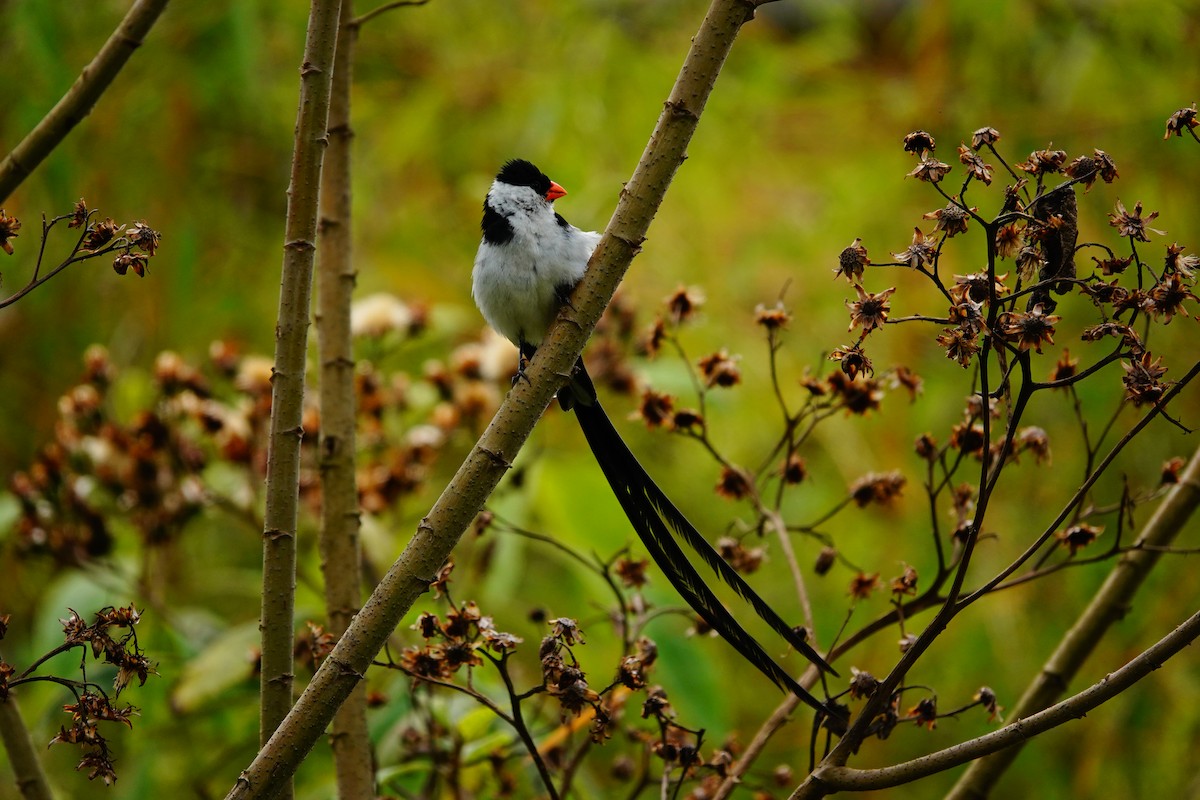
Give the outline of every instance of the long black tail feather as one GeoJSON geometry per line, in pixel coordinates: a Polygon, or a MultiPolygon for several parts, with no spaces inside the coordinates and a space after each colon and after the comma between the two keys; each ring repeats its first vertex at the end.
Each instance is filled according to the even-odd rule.
{"type": "Polygon", "coordinates": [[[777,632],[790,644],[818,667],[835,675],[835,671],[804,639],[803,635],[786,623],[719,554],[659,489],[625,444],[596,399],[590,380],[579,365],[572,386],[563,390],[564,406],[573,406],[585,437],[624,511],[650,554],[685,601],[744,657],[781,688],[792,692],[816,710],[828,712],[827,708],[796,683],[737,622],[691,565],[672,532],[679,536],[777,632]]]}

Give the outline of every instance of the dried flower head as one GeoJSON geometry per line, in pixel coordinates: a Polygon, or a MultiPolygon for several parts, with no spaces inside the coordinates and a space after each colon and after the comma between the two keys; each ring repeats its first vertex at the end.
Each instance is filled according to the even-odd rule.
{"type": "Polygon", "coordinates": [[[993,167],[985,163],[982,158],[964,144],[960,144],[958,149],[960,162],[966,166],[969,176],[976,180],[982,181],[986,186],[991,184],[993,167]]]}
{"type": "Polygon", "coordinates": [[[110,243],[120,233],[122,227],[109,218],[104,221],[96,223],[90,226],[83,242],[82,249],[90,251],[98,251],[110,243]]]}
{"type": "Polygon", "coordinates": [[[748,496],[753,492],[753,480],[746,471],[738,467],[724,466],[715,488],[716,493],[723,498],[731,500],[738,500],[748,496]]]}
{"type": "Polygon", "coordinates": [[[913,567],[905,564],[902,574],[892,579],[891,584],[891,592],[898,598],[904,596],[915,596],[917,592],[918,576],[917,570],[913,567]]]}
{"type": "Polygon", "coordinates": [[[140,248],[149,256],[154,256],[161,240],[161,234],[146,225],[144,221],[138,221],[131,224],[125,232],[125,236],[129,245],[140,248]]]}
{"type": "Polygon", "coordinates": [[[1197,269],[1200,265],[1200,256],[1193,254],[1184,256],[1183,253],[1186,248],[1176,242],[1167,246],[1167,252],[1164,262],[1165,271],[1177,273],[1189,279],[1193,278],[1197,269]]]}
{"type": "Polygon", "coordinates": [[[946,357],[957,362],[961,367],[965,368],[970,365],[971,360],[979,351],[981,346],[978,341],[978,331],[969,331],[959,327],[946,329],[937,337],[936,342],[946,350],[946,357]]]}
{"type": "Polygon", "coordinates": [[[880,684],[880,681],[868,672],[860,670],[852,666],[851,669],[851,679],[849,683],[849,688],[850,696],[855,699],[868,698],[874,695],[880,684]]]}
{"type": "Polygon", "coordinates": [[[889,505],[901,494],[907,479],[897,471],[892,471],[887,473],[869,473],[856,481],[849,487],[849,494],[857,506],[861,508],[873,503],[884,505],[889,505]]]}
{"type": "Polygon", "coordinates": [[[1020,250],[1023,242],[1021,225],[1017,223],[1010,223],[999,227],[996,232],[995,241],[997,255],[1003,259],[1013,258],[1020,250]]]}
{"type": "Polygon", "coordinates": [[[974,696],[974,701],[979,703],[989,714],[989,721],[998,721],[1003,708],[997,705],[997,695],[990,687],[984,686],[978,690],[974,696]]]}
{"type": "Polygon", "coordinates": [[[664,300],[669,316],[673,323],[677,325],[691,319],[705,300],[704,296],[698,289],[685,287],[681,285],[673,293],[664,300]]]}
{"type": "Polygon", "coordinates": [[[1200,122],[1197,118],[1198,113],[1195,101],[1190,107],[1180,109],[1172,114],[1168,119],[1166,125],[1166,131],[1163,138],[1168,139],[1173,135],[1181,137],[1185,129],[1195,137],[1194,129],[1200,122]]]}
{"type": "Polygon", "coordinates": [[[954,199],[944,207],[924,214],[922,218],[936,220],[936,230],[944,232],[948,238],[967,231],[971,212],[977,210],[973,207],[969,209],[965,208],[954,199]]]}
{"type": "Polygon", "coordinates": [[[1121,362],[1125,373],[1122,380],[1127,398],[1137,406],[1158,402],[1168,388],[1160,380],[1167,371],[1167,367],[1162,366],[1161,358],[1154,359],[1148,350],[1138,358],[1121,362]]]}
{"type": "Polygon", "coordinates": [[[808,470],[805,460],[798,454],[792,453],[780,468],[780,472],[785,483],[792,484],[798,484],[804,481],[808,475],[808,470]]]}
{"type": "Polygon", "coordinates": [[[698,362],[698,366],[705,380],[706,386],[710,388],[716,387],[729,388],[739,383],[741,379],[740,371],[737,366],[738,356],[731,356],[724,348],[717,352],[701,358],[698,362]]]}
{"type": "Polygon", "coordinates": [[[939,243],[926,236],[919,228],[914,228],[914,232],[910,246],[902,252],[892,254],[897,261],[906,264],[914,269],[923,267],[932,264],[937,256],[939,243]]]}
{"type": "Polygon", "coordinates": [[[1053,343],[1053,335],[1055,331],[1055,324],[1061,320],[1061,316],[1045,314],[1040,304],[1032,309],[1032,311],[1019,313],[1005,312],[998,320],[998,327],[1001,335],[1005,340],[1016,343],[1020,351],[1024,352],[1032,348],[1038,353],[1042,353],[1042,343],[1053,343]]]}
{"type": "Polygon", "coordinates": [[[973,132],[972,137],[972,147],[977,150],[985,146],[992,145],[1001,138],[1000,133],[995,129],[991,127],[982,127],[973,132]]]}
{"type": "MultiPolygon", "coordinates": [[[[831,374],[826,384],[830,393],[839,399],[840,403],[849,413],[862,415],[879,408],[883,394],[878,381],[865,375],[862,381],[854,380],[843,371],[831,374]]],[[[871,366],[867,361],[866,367],[871,366]]]]}
{"type": "Polygon", "coordinates": [[[851,245],[843,249],[839,255],[839,265],[835,272],[835,278],[839,275],[845,275],[850,282],[857,284],[863,275],[866,267],[870,264],[867,251],[860,238],[856,238],[851,245]]]}
{"type": "Polygon", "coordinates": [[[856,283],[854,287],[858,297],[858,301],[846,301],[846,305],[851,313],[851,323],[847,330],[852,330],[856,327],[862,327],[864,336],[884,325],[890,312],[889,298],[895,290],[895,286],[878,293],[869,293],[856,283]]]}
{"type": "Polygon", "coordinates": [[[1069,527],[1055,534],[1064,546],[1068,548],[1071,555],[1075,555],[1078,550],[1091,544],[1103,531],[1103,527],[1080,523],[1069,527]]]}
{"type": "Polygon", "coordinates": [[[1063,352],[1053,368],[1050,377],[1050,381],[1056,383],[1068,380],[1077,374],[1078,359],[1072,358],[1068,349],[1064,348],[1063,352]]]}
{"type": "Polygon", "coordinates": [[[977,304],[982,304],[991,300],[993,295],[998,298],[1008,293],[1008,289],[1004,282],[1008,274],[996,275],[993,281],[986,272],[979,272],[966,275],[954,275],[955,284],[948,291],[955,302],[960,304],[967,300],[977,304]]]}
{"type": "Polygon", "coordinates": [[[833,546],[825,546],[818,554],[814,564],[814,572],[819,576],[826,575],[836,562],[838,555],[838,551],[833,546]]]}
{"type": "Polygon", "coordinates": [[[615,571],[624,586],[631,588],[640,588],[647,583],[648,560],[623,557],[616,561],[615,571]]]}
{"type": "Polygon", "coordinates": [[[1178,272],[1166,276],[1153,287],[1146,295],[1142,307],[1156,318],[1162,317],[1165,324],[1169,323],[1177,313],[1189,317],[1182,305],[1185,300],[1199,300],[1178,272]]]}
{"type": "Polygon", "coordinates": [[[90,212],[84,199],[80,198],[74,205],[67,228],[81,228],[85,226],[90,212]]]}
{"type": "Polygon", "coordinates": [[[934,138],[931,134],[923,130],[919,130],[907,133],[903,139],[904,151],[920,155],[927,151],[933,151],[936,146],[934,138]]]}
{"type": "Polygon", "coordinates": [[[939,161],[929,152],[924,152],[919,163],[907,176],[914,177],[919,180],[936,184],[940,182],[951,170],[950,165],[939,161]]]}
{"type": "Polygon", "coordinates": [[[857,600],[866,600],[869,596],[880,587],[879,573],[869,574],[859,572],[851,581],[848,594],[853,598],[857,600]]]}
{"type": "MultiPolygon", "coordinates": [[[[1163,463],[1161,471],[1161,481],[1162,485],[1174,485],[1180,482],[1183,468],[1187,462],[1183,458],[1176,456],[1163,463]]],[[[2,631],[0,631],[0,638],[2,638],[2,631]]]]}
{"type": "Polygon", "coordinates": [[[936,728],[937,710],[937,704],[936,697],[931,696],[920,701],[913,707],[908,710],[906,718],[914,720],[918,727],[924,727],[931,731],[936,728]]]}
{"type": "Polygon", "coordinates": [[[786,328],[792,316],[783,306],[781,302],[769,308],[761,304],[755,307],[755,322],[773,333],[786,328]]]}
{"type": "Polygon", "coordinates": [[[1052,144],[1045,149],[1033,151],[1025,162],[1017,164],[1017,168],[1036,176],[1041,176],[1061,172],[1068,156],[1065,151],[1052,149],[1052,144]]]}
{"type": "Polygon", "coordinates": [[[646,389],[643,393],[639,407],[633,417],[642,419],[649,429],[665,426],[671,418],[674,405],[674,398],[670,394],[657,392],[651,389],[646,389]]]}
{"type": "Polygon", "coordinates": [[[1148,226],[1157,217],[1159,212],[1152,212],[1143,219],[1142,215],[1143,207],[1141,202],[1136,203],[1132,214],[1128,211],[1120,200],[1117,200],[1115,213],[1110,213],[1110,225],[1118,229],[1119,236],[1128,237],[1135,241],[1150,242],[1146,232],[1165,235],[1163,231],[1148,226]]]}
{"type": "Polygon", "coordinates": [[[7,254],[12,255],[14,250],[9,240],[16,237],[21,227],[21,222],[17,218],[9,216],[5,213],[4,209],[0,208],[0,249],[3,249],[7,254]]]}

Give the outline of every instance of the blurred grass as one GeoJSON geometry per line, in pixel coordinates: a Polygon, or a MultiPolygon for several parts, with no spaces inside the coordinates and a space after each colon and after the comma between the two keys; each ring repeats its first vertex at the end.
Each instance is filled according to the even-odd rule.
{"type": "MultiPolygon", "coordinates": [[[[975,127],[995,126],[1011,163],[1051,141],[1074,156],[1098,146],[1116,158],[1122,179],[1079,198],[1084,235],[1113,243],[1104,217],[1117,197],[1161,211],[1168,239],[1196,246],[1198,148],[1188,140],[1161,141],[1165,117],[1195,99],[1195,50],[1200,4],[1034,0],[989,4],[945,0],[828,2],[769,5],[743,33],[624,290],[648,324],[659,301],[680,283],[700,286],[708,298],[700,323],[685,334],[692,357],[723,346],[741,355],[746,384],[710,409],[715,438],[734,460],[755,465],[772,435],[765,353],[751,320],[754,306],[784,296],[796,316],[781,361],[793,399],[801,396],[793,376],[847,340],[846,285],[831,279],[837,253],[860,236],[877,262],[905,247],[922,213],[943,205],[927,187],[902,178],[912,165],[898,141],[914,127],[932,131],[945,161],[975,127]]],[[[271,353],[288,167],[305,8],[248,1],[174,4],[94,112],[4,207],[25,221],[17,257],[3,259],[6,290],[23,284],[40,214],[64,213],[80,195],[120,221],[144,219],[164,235],[147,280],[120,279],[99,263],[76,268],[1,314],[0,468],[9,475],[50,435],[56,399],[80,375],[79,356],[92,341],[107,344],[117,362],[144,370],[165,347],[199,359],[214,338],[232,337],[271,353]]],[[[482,195],[498,164],[512,156],[530,157],[571,192],[558,209],[582,228],[601,228],[644,144],[705,4],[696,2],[437,1],[370,22],[362,31],[354,101],[356,245],[362,293],[385,290],[444,309],[473,331],[468,285],[482,195]]],[[[970,388],[923,328],[901,327],[871,337],[877,370],[905,362],[926,378],[926,395],[915,404],[893,392],[880,415],[830,423],[807,458],[815,476],[794,513],[811,519],[866,470],[903,469],[911,484],[895,510],[852,514],[833,525],[848,558],[888,579],[907,561],[927,573],[932,563],[912,439],[927,429],[944,439],[970,388]]],[[[1188,753],[1200,726],[1188,652],[1112,705],[1035,743],[1005,780],[1002,795],[1185,797],[1195,773],[1188,753]]],[[[957,705],[986,682],[1010,705],[1104,574],[1101,566],[1006,594],[965,614],[911,678],[937,688],[945,706],[957,705]]],[[[163,671],[134,701],[144,709],[133,735],[118,736],[121,776],[112,798],[177,794],[192,785],[223,792],[254,746],[253,703],[235,695],[199,715],[174,716],[165,703],[175,663],[192,657],[195,644],[147,634],[163,671]],[[220,742],[211,763],[184,754],[220,742]]],[[[119,1],[72,4],[11,0],[0,5],[8,80],[0,96],[0,149],[10,149],[66,89],[127,8],[119,1]]],[[[569,424],[552,414],[523,459],[532,472],[526,493],[501,498],[526,522],[606,555],[631,537],[569,424]]],[[[712,743],[737,729],[745,740],[778,697],[715,642],[676,641],[686,624],[667,618],[654,628],[681,721],[708,726],[712,743]]],[[[1007,562],[1015,545],[1040,529],[1081,473],[1068,403],[1045,397],[1028,418],[1052,433],[1053,467],[1022,463],[1000,493],[989,529],[1002,535],[980,547],[978,576],[1007,562]]],[[[506,627],[536,643],[544,629],[520,620],[531,606],[586,618],[598,588],[547,550],[504,538],[495,557],[508,567],[464,588],[506,627]]],[[[213,611],[227,624],[255,618],[257,535],[210,523],[176,556],[173,607],[213,611]]],[[[690,443],[649,436],[630,424],[631,447],[704,530],[723,530],[738,509],[710,494],[718,471],[690,443]]],[[[1080,679],[1092,681],[1168,629],[1196,599],[1179,563],[1170,560],[1080,679]]],[[[1195,445],[1158,422],[1102,486],[1110,499],[1123,478],[1152,485],[1162,461],[1195,445]]],[[[974,716],[927,734],[902,733],[864,747],[862,765],[893,762],[989,729],[974,716]]],[[[61,582],[33,567],[5,588],[35,600],[42,624],[62,613],[61,582]]],[[[913,276],[891,271],[868,276],[869,289],[897,285],[896,315],[941,307],[913,276]]],[[[844,614],[846,573],[836,572],[814,588],[821,640],[829,641],[844,614]]],[[[761,768],[806,762],[804,724],[778,736],[761,768]]],[[[780,556],[754,580],[781,608],[795,608],[780,556]]],[[[854,654],[848,662],[881,673],[896,657],[891,632],[854,654]]],[[[46,740],[57,727],[59,699],[48,691],[24,707],[46,740]]],[[[92,793],[57,747],[47,754],[66,797],[92,793]]],[[[1082,397],[1088,409],[1106,415],[1120,387],[1113,372],[1082,397]]],[[[657,386],[687,395],[687,383],[672,363],[640,364],[657,386]]],[[[981,247],[952,246],[946,265],[959,274],[982,267],[981,247]]],[[[328,762],[312,758],[300,796],[324,796],[328,762]]],[[[949,774],[904,789],[904,797],[937,797],[953,780],[949,774]]],[[[613,664],[615,650],[594,622],[593,664],[613,664]]],[[[882,595],[862,604],[856,623],[887,608],[882,595]]],[[[1068,321],[1056,343],[1082,352],[1068,321]]],[[[1189,390],[1177,410],[1195,420],[1196,393],[1189,390]]],[[[1196,322],[1180,318],[1165,332],[1176,340],[1196,322]]],[[[973,196],[988,212],[998,205],[999,191],[973,196]]],[[[319,617],[316,596],[301,596],[302,612],[319,617]]],[[[799,540],[800,559],[809,564],[818,546],[799,540]]],[[[404,521],[424,511],[419,497],[402,511],[404,521]]],[[[461,562],[467,571],[480,546],[467,544],[461,562]]],[[[615,398],[609,410],[622,418],[629,406],[615,398]]],[[[674,602],[660,580],[652,598],[674,602]]],[[[112,602],[128,603],[126,590],[110,589],[112,602]]]]}

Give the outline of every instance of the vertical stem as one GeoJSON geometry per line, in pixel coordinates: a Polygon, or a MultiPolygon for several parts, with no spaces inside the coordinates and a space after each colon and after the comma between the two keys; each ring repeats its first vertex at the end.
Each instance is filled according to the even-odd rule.
{"type": "Polygon", "coordinates": [[[9,696],[0,702],[0,736],[14,773],[16,785],[21,797],[25,800],[53,800],[46,777],[29,732],[23,721],[18,708],[15,692],[10,692],[9,696]]]}
{"type": "MultiPolygon", "coordinates": [[[[318,286],[316,324],[319,344],[321,421],[320,460],[322,514],[319,544],[329,631],[340,637],[361,606],[361,579],[359,538],[360,518],[355,471],[355,408],[354,367],[350,323],[351,300],[356,281],[356,268],[352,257],[351,198],[351,90],[357,26],[353,24],[353,0],[343,0],[331,92],[328,129],[329,145],[322,174],[320,232],[318,240],[318,286]]],[[[341,707],[333,721],[330,740],[334,758],[339,800],[371,800],[375,797],[373,764],[366,718],[365,686],[360,682],[341,707]]]]}
{"type": "MultiPolygon", "coordinates": [[[[266,483],[262,612],[261,616],[262,646],[260,722],[260,739],[265,745],[291,707],[293,682],[293,625],[299,473],[307,343],[321,167],[324,154],[334,51],[337,39],[340,0],[312,0],[303,61],[288,202],[273,375],[271,428],[266,483]]],[[[291,796],[290,779],[278,787],[284,796],[291,796]]]]}

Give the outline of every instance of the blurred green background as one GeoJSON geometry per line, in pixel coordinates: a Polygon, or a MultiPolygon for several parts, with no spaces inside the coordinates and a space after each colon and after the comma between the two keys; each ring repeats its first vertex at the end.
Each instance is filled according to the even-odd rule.
{"type": "MultiPolygon", "coordinates": [[[[741,35],[674,184],[622,289],[645,327],[678,284],[696,285],[707,298],[701,317],[683,336],[693,358],[723,346],[740,355],[745,385],[709,405],[714,438],[734,461],[756,466],[775,436],[765,352],[752,310],[781,296],[795,315],[780,362],[787,392],[798,401],[797,376],[847,341],[846,284],[831,277],[839,251],[860,236],[877,262],[906,247],[921,214],[945,204],[928,186],[903,178],[913,165],[899,140],[916,127],[933,132],[946,162],[977,127],[994,126],[1010,164],[1051,142],[1074,157],[1100,147],[1116,159],[1122,178],[1080,197],[1081,236],[1118,245],[1105,220],[1116,200],[1145,202],[1169,235],[1143,250],[1156,266],[1167,242],[1198,245],[1200,146],[1188,139],[1161,140],[1165,118],[1197,97],[1200,2],[1034,1],[828,1],[772,4],[741,35]]],[[[40,215],[66,213],[80,196],[121,222],[142,218],[164,235],[147,279],[119,278],[100,262],[77,266],[0,315],[0,470],[7,479],[52,433],[57,398],[79,378],[84,347],[98,341],[131,373],[145,372],[163,348],[200,361],[214,338],[234,338],[260,353],[272,353],[287,179],[306,11],[303,3],[173,3],[92,114],[3,206],[25,222],[16,257],[1,256],[6,294],[24,284],[40,215]]],[[[414,368],[480,329],[468,292],[480,201],[499,163],[529,157],[570,192],[557,209],[581,228],[602,228],[643,147],[706,5],[682,0],[435,0],[380,17],[361,30],[354,88],[355,242],[361,293],[386,291],[433,308],[433,331],[409,357],[414,368]]],[[[114,735],[120,782],[104,790],[72,772],[76,754],[59,745],[44,756],[64,797],[220,796],[254,752],[255,687],[244,680],[190,709],[171,711],[167,699],[184,667],[219,630],[226,647],[210,670],[242,672],[258,615],[257,536],[202,523],[180,559],[198,571],[178,587],[172,625],[150,620],[143,639],[163,674],[129,699],[144,710],[132,733],[114,735]]],[[[903,325],[873,336],[868,349],[879,371],[903,362],[925,377],[925,395],[914,404],[896,392],[868,419],[833,419],[806,454],[814,477],[794,510],[797,521],[814,518],[864,472],[902,469],[911,483],[894,509],[847,513],[829,526],[844,553],[887,581],[907,563],[929,570],[928,519],[911,442],[928,429],[944,441],[970,389],[968,374],[942,356],[931,329],[903,325]]],[[[1101,711],[1039,739],[1023,756],[995,796],[1084,797],[1200,797],[1195,756],[1200,724],[1195,653],[1188,652],[1101,711]]],[[[985,683],[1010,707],[1107,569],[1102,564],[996,597],[964,614],[911,677],[936,689],[945,709],[965,703],[985,683]]],[[[0,150],[10,150],[66,90],[127,9],[127,3],[0,0],[6,80],[0,92],[0,150]]],[[[497,500],[504,511],[583,550],[611,554],[631,537],[569,423],[552,413],[526,452],[527,483],[497,500]]],[[[706,727],[714,744],[736,730],[745,741],[780,698],[719,643],[679,639],[684,624],[664,621],[653,631],[664,653],[659,671],[684,724],[706,727]]],[[[490,573],[461,569],[458,598],[474,597],[506,628],[536,643],[543,629],[524,619],[533,606],[590,620],[598,672],[614,661],[611,640],[595,614],[596,581],[570,576],[556,553],[505,539],[490,573]]],[[[1051,432],[1054,465],[1020,464],[988,523],[1001,539],[980,549],[977,577],[1002,565],[1042,528],[1079,481],[1078,440],[1066,398],[1042,396],[1028,419],[1051,432]]],[[[102,569],[87,575],[14,562],[5,549],[0,610],[22,610],[3,655],[14,662],[52,641],[65,608],[139,601],[102,569]]],[[[669,494],[714,536],[745,510],[712,495],[718,469],[692,443],[651,434],[634,421],[621,426],[669,494]]],[[[1162,635],[1197,605],[1184,558],[1166,562],[1077,683],[1095,680],[1162,635]]],[[[1195,441],[1159,421],[1103,483],[1097,502],[1113,502],[1123,477],[1153,488],[1163,459],[1189,455],[1195,441]]],[[[925,732],[904,727],[888,741],[868,743],[856,765],[892,763],[991,729],[980,714],[925,732]]],[[[890,270],[867,275],[868,289],[896,286],[894,314],[945,313],[941,301],[915,276],[890,270]]],[[[846,612],[849,572],[836,570],[825,580],[811,578],[821,642],[832,639],[846,612]]],[[[1087,300],[1070,297],[1059,311],[1068,317],[1040,367],[1047,374],[1062,345],[1081,353],[1087,300]]],[[[777,735],[760,767],[807,764],[807,719],[777,735]]],[[[62,720],[57,693],[29,692],[25,712],[39,742],[49,740],[62,720]]],[[[693,405],[684,371],[668,359],[636,363],[642,377],[693,405]]],[[[1176,377],[1195,355],[1193,318],[1179,318],[1162,337],[1176,377]]],[[[897,656],[893,630],[843,661],[883,675],[897,656]]],[[[790,615],[796,606],[778,553],[753,582],[790,615]]],[[[1082,399],[1101,426],[1120,394],[1115,366],[1082,399]]],[[[329,796],[329,756],[318,751],[301,774],[300,797],[329,796]]],[[[421,496],[392,518],[384,548],[396,552],[427,505],[421,496]]],[[[978,238],[949,247],[945,263],[956,274],[985,267],[978,238]]],[[[940,797],[955,773],[875,796],[940,797]]],[[[850,630],[888,608],[883,591],[856,608],[850,630]]],[[[611,797],[603,769],[581,781],[579,797],[611,797]]],[[[319,594],[309,587],[300,596],[300,618],[320,618],[319,594]]],[[[1197,393],[1188,390],[1176,410],[1187,425],[1197,420],[1197,393]]],[[[972,196],[986,214],[998,208],[1000,191],[972,196]]],[[[820,544],[797,539],[801,563],[810,564],[820,544]]],[[[374,712],[381,737],[401,710],[374,712]]],[[[465,439],[444,458],[443,473],[470,447],[465,439]]],[[[633,403],[616,397],[609,412],[624,419],[633,403]]],[[[655,585],[658,602],[674,603],[665,585],[655,585]]]]}

